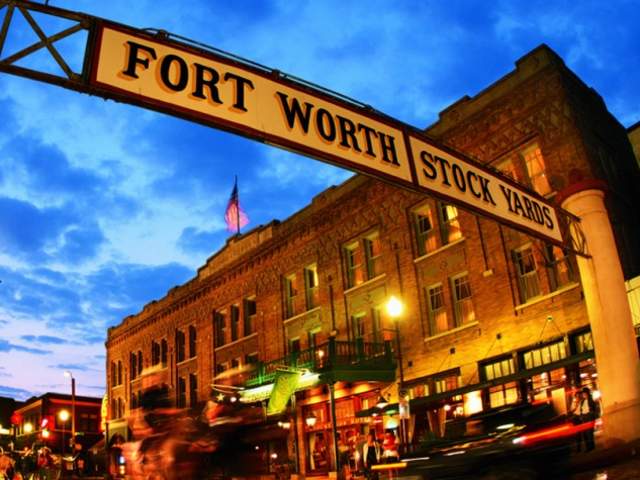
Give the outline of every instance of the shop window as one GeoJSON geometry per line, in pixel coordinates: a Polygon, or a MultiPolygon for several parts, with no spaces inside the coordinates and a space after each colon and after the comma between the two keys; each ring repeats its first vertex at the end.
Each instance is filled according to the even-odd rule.
{"type": "Polygon", "coordinates": [[[411,399],[428,396],[430,393],[429,384],[425,381],[409,386],[407,390],[411,399]]]}
{"type": "Polygon", "coordinates": [[[464,273],[456,276],[451,279],[454,303],[454,309],[456,326],[460,326],[466,324],[471,323],[475,321],[475,313],[472,298],[471,289],[469,281],[468,274],[464,273]]]}
{"type": "Polygon", "coordinates": [[[196,357],[197,353],[197,345],[196,330],[195,326],[191,325],[193,326],[189,326],[188,332],[189,334],[189,352],[190,358],[196,357]]]}
{"type": "Polygon", "coordinates": [[[511,357],[499,359],[481,365],[481,374],[484,378],[482,379],[488,381],[510,375],[515,373],[514,359],[511,357]]]}
{"type": "Polygon", "coordinates": [[[317,266],[314,264],[307,266],[304,270],[305,294],[305,301],[307,310],[310,310],[316,307],[319,303],[318,298],[319,290],[318,285],[318,281],[317,266]]]}
{"type": "Polygon", "coordinates": [[[530,245],[512,251],[518,281],[518,285],[521,303],[525,303],[531,299],[540,295],[540,291],[539,280],[536,263],[533,255],[533,251],[530,245]]]}
{"type": "Polygon", "coordinates": [[[572,265],[569,258],[563,250],[559,247],[551,245],[546,245],[544,250],[545,254],[545,260],[550,286],[550,290],[554,291],[575,281],[575,277],[572,265]]]}
{"type": "Polygon", "coordinates": [[[560,341],[535,349],[523,353],[523,360],[525,368],[529,369],[548,364],[566,358],[566,349],[563,341],[560,341]]]}
{"type": "Polygon", "coordinates": [[[589,351],[594,351],[592,335],[590,331],[582,333],[578,334],[573,337],[575,349],[576,354],[583,353],[589,351]]]}
{"type": "Polygon", "coordinates": [[[489,403],[491,408],[496,408],[512,404],[518,403],[519,399],[519,391],[517,382],[509,382],[504,384],[495,386],[489,389],[489,403]]]}
{"type": "Polygon", "coordinates": [[[441,239],[442,245],[446,245],[462,238],[462,233],[459,222],[457,207],[444,203],[438,203],[439,209],[439,216],[441,239]]]}
{"type": "Polygon", "coordinates": [[[195,407],[197,403],[198,398],[198,388],[197,375],[193,373],[189,375],[189,401],[191,407],[195,407]]]}
{"type": "Polygon", "coordinates": [[[230,308],[231,335],[231,342],[235,341],[239,339],[240,312],[239,306],[234,304],[230,308]]]}
{"type": "Polygon", "coordinates": [[[220,347],[226,344],[226,322],[225,313],[217,310],[214,314],[215,336],[215,347],[220,347]]]}
{"type": "Polygon", "coordinates": [[[434,389],[435,393],[441,393],[457,389],[461,386],[461,378],[459,368],[450,372],[439,374],[433,376],[433,381],[434,389]]]}
{"type": "Polygon", "coordinates": [[[184,377],[179,377],[178,380],[178,386],[177,407],[180,408],[185,408],[186,406],[186,381],[184,377]]]}
{"type": "Polygon", "coordinates": [[[183,331],[177,329],[176,334],[176,360],[178,363],[184,361],[186,357],[185,346],[185,335],[183,331]]]}
{"type": "Polygon", "coordinates": [[[436,284],[427,289],[429,316],[431,334],[433,335],[444,332],[450,329],[451,327],[449,323],[444,298],[443,288],[442,284],[436,284]]]}
{"type": "Polygon", "coordinates": [[[296,315],[296,310],[295,308],[296,304],[297,290],[296,275],[292,274],[284,278],[285,311],[285,318],[289,318],[296,315]]]}
{"type": "Polygon", "coordinates": [[[436,231],[434,227],[433,214],[431,206],[427,204],[420,207],[413,212],[414,225],[418,254],[420,256],[424,255],[437,249],[436,231]]]}
{"type": "Polygon", "coordinates": [[[257,309],[255,297],[251,297],[244,299],[244,306],[243,310],[244,318],[244,335],[247,336],[252,334],[256,332],[256,321],[257,309]]]}

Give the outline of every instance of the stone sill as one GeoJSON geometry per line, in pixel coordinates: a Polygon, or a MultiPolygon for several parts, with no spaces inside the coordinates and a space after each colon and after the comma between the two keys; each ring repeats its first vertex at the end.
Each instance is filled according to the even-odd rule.
{"type": "Polygon", "coordinates": [[[433,251],[421,256],[414,259],[414,263],[419,263],[448,249],[465,241],[466,237],[463,236],[459,239],[455,240],[455,241],[440,247],[433,251]]]}
{"type": "Polygon", "coordinates": [[[284,324],[286,324],[302,318],[309,315],[313,313],[315,313],[321,310],[321,306],[318,306],[311,309],[301,313],[288,318],[283,321],[284,324]]]}
{"type": "Polygon", "coordinates": [[[545,295],[535,297],[523,304],[517,305],[515,308],[516,311],[520,311],[531,306],[549,299],[562,294],[566,292],[574,289],[580,286],[580,284],[576,282],[573,282],[555,291],[545,295]]]}
{"type": "Polygon", "coordinates": [[[373,284],[378,281],[385,278],[387,273],[383,273],[379,275],[356,286],[352,287],[351,287],[343,292],[345,295],[350,294],[373,284]]]}
{"type": "Polygon", "coordinates": [[[240,338],[239,339],[225,344],[215,348],[216,353],[218,351],[223,350],[232,346],[256,337],[258,334],[258,332],[255,332],[250,335],[240,338]]]}
{"type": "Polygon", "coordinates": [[[424,341],[428,343],[434,340],[456,333],[475,327],[479,325],[478,320],[473,322],[469,323],[438,334],[425,338],[424,341]]]}

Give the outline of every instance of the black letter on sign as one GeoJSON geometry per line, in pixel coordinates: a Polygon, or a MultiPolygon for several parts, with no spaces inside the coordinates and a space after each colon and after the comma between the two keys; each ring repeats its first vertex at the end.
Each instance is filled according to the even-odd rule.
{"type": "Polygon", "coordinates": [[[366,143],[366,154],[375,157],[375,153],[373,149],[372,142],[372,136],[376,138],[377,134],[375,130],[363,124],[359,123],[358,126],[358,131],[363,131],[366,143]]]}
{"type": "Polygon", "coordinates": [[[194,63],[195,70],[195,87],[193,92],[193,96],[203,99],[207,98],[204,94],[204,88],[206,85],[209,89],[210,96],[212,101],[219,104],[222,104],[219,95],[217,84],[219,80],[219,74],[215,69],[202,65],[198,63],[194,63]],[[205,81],[205,72],[209,78],[205,81]]]}
{"type": "Polygon", "coordinates": [[[472,178],[478,181],[478,176],[473,172],[469,170],[468,172],[467,170],[467,183],[469,187],[469,189],[474,197],[479,198],[481,197],[481,194],[475,190],[472,182],[472,178]]]}
{"type": "Polygon", "coordinates": [[[173,54],[169,54],[162,59],[160,72],[163,83],[170,89],[177,92],[184,90],[186,88],[188,81],[188,67],[186,62],[181,58],[173,54]],[[178,66],[178,77],[177,82],[173,83],[169,75],[172,62],[176,62],[178,66]]]}
{"type": "Polygon", "coordinates": [[[227,81],[231,79],[235,81],[235,87],[236,93],[234,102],[233,107],[240,110],[247,111],[244,101],[245,101],[245,87],[248,86],[253,90],[255,88],[251,80],[244,78],[232,73],[228,72],[224,75],[224,80],[227,81]]]}
{"type": "Polygon", "coordinates": [[[147,69],[149,68],[149,58],[142,58],[138,57],[138,51],[141,50],[147,52],[152,59],[158,59],[154,49],[131,41],[126,42],[129,46],[129,54],[126,71],[121,72],[125,75],[135,78],[139,78],[136,72],[136,65],[139,64],[143,66],[147,69]]]}
{"type": "Polygon", "coordinates": [[[322,108],[318,108],[316,115],[316,123],[317,129],[320,134],[324,140],[331,142],[335,141],[336,135],[336,129],[335,124],[333,118],[329,112],[322,108]],[[323,119],[323,117],[327,119],[326,123],[323,119]],[[325,127],[328,127],[328,133],[325,128],[325,127]]]}
{"type": "Polygon", "coordinates": [[[458,188],[462,193],[466,193],[466,185],[464,173],[461,167],[454,163],[452,165],[452,170],[454,182],[458,188]]]}
{"type": "Polygon", "coordinates": [[[543,213],[546,220],[546,225],[549,229],[553,229],[554,228],[554,224],[550,214],[551,213],[549,207],[545,206],[543,206],[543,213]]]}
{"type": "Polygon", "coordinates": [[[433,156],[429,153],[425,151],[421,151],[420,155],[422,163],[425,168],[423,168],[423,174],[429,179],[434,181],[437,177],[437,171],[433,163],[433,156]],[[426,169],[430,169],[428,173],[426,169]]]}
{"type": "Polygon", "coordinates": [[[348,148],[352,147],[356,152],[362,152],[359,146],[356,138],[354,134],[356,128],[354,123],[350,119],[337,115],[341,138],[340,145],[348,148]],[[351,139],[351,146],[348,140],[351,139]]]}
{"type": "Polygon", "coordinates": [[[298,118],[304,133],[308,133],[310,116],[314,106],[306,101],[305,104],[305,111],[303,112],[297,99],[293,98],[290,106],[288,102],[288,96],[285,94],[280,92],[276,92],[280,98],[282,107],[284,112],[290,129],[293,129],[297,118],[298,118]]]}
{"type": "Polygon", "coordinates": [[[381,147],[384,161],[400,166],[398,161],[397,157],[394,140],[395,141],[394,137],[386,135],[382,132],[378,132],[381,147]],[[388,159],[388,153],[391,153],[392,159],[388,159]],[[388,143],[384,140],[388,138],[388,143]]]}

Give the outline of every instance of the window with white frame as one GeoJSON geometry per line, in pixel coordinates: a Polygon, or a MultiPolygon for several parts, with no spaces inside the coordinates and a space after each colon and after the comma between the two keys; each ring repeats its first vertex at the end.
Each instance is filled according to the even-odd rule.
{"type": "Polygon", "coordinates": [[[444,297],[443,287],[441,283],[428,287],[427,294],[429,314],[429,318],[431,329],[431,334],[433,335],[447,331],[451,328],[448,319],[444,297]]]}
{"type": "Polygon", "coordinates": [[[314,308],[319,305],[318,295],[319,291],[318,282],[318,278],[317,267],[315,263],[304,268],[305,297],[305,301],[307,310],[310,310],[314,308]]]}
{"type": "Polygon", "coordinates": [[[296,274],[292,274],[284,278],[285,311],[285,318],[289,318],[296,315],[296,308],[297,286],[297,281],[296,274]]]}
{"type": "Polygon", "coordinates": [[[358,240],[347,243],[343,248],[347,288],[351,288],[360,284],[367,280],[370,280],[382,274],[381,251],[381,243],[378,231],[374,231],[365,235],[358,240]]]}
{"type": "Polygon", "coordinates": [[[381,273],[380,262],[381,253],[380,242],[380,238],[378,232],[374,232],[367,235],[363,240],[366,262],[367,279],[373,279],[381,273]]]}
{"type": "Polygon", "coordinates": [[[421,256],[433,251],[437,249],[437,240],[432,208],[428,203],[418,208],[413,212],[414,228],[417,245],[418,255],[421,256]]]}
{"type": "Polygon", "coordinates": [[[529,180],[530,184],[536,192],[542,195],[547,195],[552,192],[546,173],[546,166],[540,149],[536,143],[528,147],[521,153],[529,180]]]}
{"type": "Polygon", "coordinates": [[[529,300],[541,294],[536,263],[531,245],[527,245],[513,251],[513,258],[518,279],[518,285],[521,303],[525,303],[529,300]]]}
{"type": "Polygon", "coordinates": [[[466,324],[474,322],[476,317],[474,308],[468,274],[465,272],[451,278],[451,286],[453,295],[455,320],[456,326],[460,326],[466,324]]]}
{"type": "Polygon", "coordinates": [[[570,258],[562,248],[554,245],[546,245],[544,250],[545,256],[545,262],[547,269],[550,286],[550,290],[554,291],[575,281],[574,272],[570,258]]]}
{"type": "Polygon", "coordinates": [[[439,215],[441,239],[442,245],[446,245],[462,238],[462,232],[460,226],[457,207],[450,204],[443,203],[439,203],[439,215]]]}

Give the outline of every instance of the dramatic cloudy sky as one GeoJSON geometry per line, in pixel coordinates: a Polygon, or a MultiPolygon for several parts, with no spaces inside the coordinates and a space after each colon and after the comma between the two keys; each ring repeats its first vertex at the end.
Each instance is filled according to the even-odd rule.
{"type": "MultiPolygon", "coordinates": [[[[349,173],[317,162],[178,119],[0,73],[0,321],[0,395],[22,398],[47,391],[69,391],[63,370],[73,370],[81,394],[102,395],[104,388],[104,341],[107,328],[194,275],[196,269],[227,240],[223,216],[235,173],[239,175],[241,200],[253,226],[286,217],[309,202],[316,193],[349,177],[349,173]]],[[[514,68],[514,61],[543,42],[554,48],[586,83],[599,91],[612,111],[626,127],[640,120],[640,32],[636,2],[476,1],[228,1],[194,0],[189,2],[156,0],[94,2],[78,0],[50,0],[51,5],[85,12],[142,28],[156,27],[206,43],[343,93],[413,125],[423,127],[437,120],[438,112],[465,94],[473,95],[514,68]]],[[[36,38],[23,20],[11,35],[3,56],[36,38]]],[[[76,59],[83,50],[80,42],[64,41],[63,50],[76,59]]],[[[28,62],[43,69],[52,63],[45,53],[28,62]]]]}

